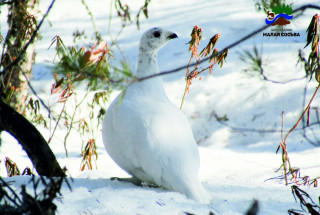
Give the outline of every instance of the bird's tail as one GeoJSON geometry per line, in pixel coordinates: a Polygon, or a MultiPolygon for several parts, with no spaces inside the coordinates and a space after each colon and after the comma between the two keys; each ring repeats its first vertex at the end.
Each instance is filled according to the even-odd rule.
{"type": "Polygon", "coordinates": [[[199,180],[198,177],[177,177],[179,178],[171,177],[167,177],[167,179],[173,179],[175,180],[167,181],[162,181],[162,183],[157,184],[166,188],[168,188],[167,189],[176,191],[181,193],[185,195],[190,199],[192,199],[204,204],[211,204],[212,202],[212,197],[210,193],[205,189],[199,180]]]}
{"type": "Polygon", "coordinates": [[[193,186],[195,187],[189,190],[191,191],[185,194],[190,198],[196,200],[204,204],[210,204],[212,201],[212,197],[209,192],[205,189],[201,183],[200,181],[197,186],[193,186]]]}
{"type": "Polygon", "coordinates": [[[209,204],[212,203],[212,197],[210,193],[204,188],[200,181],[197,181],[190,186],[190,184],[189,183],[187,187],[185,187],[184,192],[187,197],[191,199],[193,199],[197,201],[205,204],[209,204]]]}

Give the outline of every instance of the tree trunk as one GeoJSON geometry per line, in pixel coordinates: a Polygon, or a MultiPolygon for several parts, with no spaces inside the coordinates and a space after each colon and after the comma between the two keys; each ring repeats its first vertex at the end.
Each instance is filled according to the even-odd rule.
{"type": "Polygon", "coordinates": [[[0,98],[0,133],[3,129],[8,132],[16,138],[26,152],[28,156],[31,160],[35,168],[39,175],[47,176],[51,177],[56,176],[64,176],[65,174],[61,168],[49,146],[38,130],[26,119],[12,108],[5,103],[0,98]]]}
{"type": "MultiPolygon", "coordinates": [[[[1,61],[1,65],[5,68],[9,65],[16,59],[36,28],[37,24],[36,18],[38,13],[38,0],[13,0],[8,9],[8,21],[9,29],[5,39],[1,61]]],[[[21,113],[25,110],[25,106],[28,95],[29,89],[26,78],[30,79],[34,57],[34,44],[30,44],[21,61],[18,63],[19,67],[16,66],[7,71],[0,80],[0,94],[8,104],[20,113],[21,113]],[[21,73],[20,68],[25,73],[26,77],[21,73]]]]}

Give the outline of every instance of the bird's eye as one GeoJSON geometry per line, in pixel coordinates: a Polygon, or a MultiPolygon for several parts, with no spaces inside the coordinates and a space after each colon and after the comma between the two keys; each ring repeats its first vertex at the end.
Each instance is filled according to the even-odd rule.
{"type": "Polygon", "coordinates": [[[154,33],[153,31],[153,36],[157,38],[161,36],[161,33],[159,31],[155,31],[154,33]]]}

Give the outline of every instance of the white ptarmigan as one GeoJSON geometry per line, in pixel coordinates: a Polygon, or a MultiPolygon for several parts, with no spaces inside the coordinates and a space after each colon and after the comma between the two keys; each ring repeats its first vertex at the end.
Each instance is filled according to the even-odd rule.
{"type": "MultiPolygon", "coordinates": [[[[211,197],[202,185],[198,177],[199,163],[199,155],[197,145],[194,139],[191,128],[185,115],[172,103],[168,99],[163,86],[162,78],[160,76],[141,81],[136,82],[128,86],[123,97],[120,95],[112,102],[107,111],[104,118],[102,134],[105,147],[108,153],[115,162],[135,179],[154,184],[175,191],[185,194],[189,198],[193,199],[206,204],[210,203],[211,197]]],[[[146,31],[141,38],[139,48],[139,52],[136,75],[140,78],[150,75],[159,73],[157,61],[157,51],[172,39],[177,38],[175,33],[157,27],[146,31]]]]}

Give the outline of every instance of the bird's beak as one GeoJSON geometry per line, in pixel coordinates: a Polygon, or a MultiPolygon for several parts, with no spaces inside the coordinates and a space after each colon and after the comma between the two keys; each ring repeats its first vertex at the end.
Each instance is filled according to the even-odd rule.
{"type": "Polygon", "coordinates": [[[178,38],[177,34],[173,33],[171,34],[166,38],[171,39],[178,38]]]}

